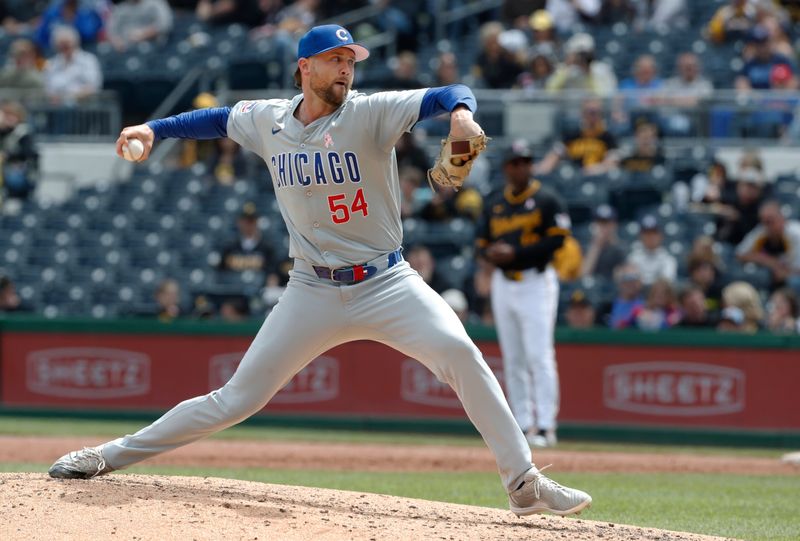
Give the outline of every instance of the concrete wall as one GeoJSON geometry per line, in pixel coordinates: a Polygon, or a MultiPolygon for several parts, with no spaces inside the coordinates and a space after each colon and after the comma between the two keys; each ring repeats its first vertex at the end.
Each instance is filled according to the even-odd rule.
{"type": "Polygon", "coordinates": [[[132,164],[116,157],[114,141],[107,143],[46,143],[39,146],[41,177],[36,193],[36,199],[59,203],[68,198],[75,189],[110,182],[115,182],[128,178],[133,170],[132,164]]]}

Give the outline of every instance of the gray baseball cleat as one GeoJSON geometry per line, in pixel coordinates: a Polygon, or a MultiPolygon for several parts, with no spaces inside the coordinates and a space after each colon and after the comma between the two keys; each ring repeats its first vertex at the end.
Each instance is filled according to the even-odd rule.
{"type": "Polygon", "coordinates": [[[563,516],[574,514],[578,514],[584,509],[591,505],[592,499],[590,495],[582,491],[562,486],[544,475],[534,465],[524,476],[523,481],[519,487],[509,494],[509,502],[511,511],[518,516],[522,516],[547,512],[563,516]]]}
{"type": "Polygon", "coordinates": [[[49,470],[49,477],[65,479],[90,479],[99,475],[105,474],[114,470],[106,462],[102,454],[100,447],[85,447],[84,449],[77,451],[70,452],[63,456],[54,463],[49,470]]]}

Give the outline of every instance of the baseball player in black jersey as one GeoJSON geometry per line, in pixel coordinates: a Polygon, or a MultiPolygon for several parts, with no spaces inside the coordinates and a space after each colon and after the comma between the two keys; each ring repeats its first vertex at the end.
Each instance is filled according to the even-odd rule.
{"type": "Polygon", "coordinates": [[[530,177],[532,154],[526,142],[518,141],[511,146],[505,155],[503,169],[506,183],[502,192],[494,194],[484,206],[484,217],[477,241],[480,255],[496,266],[492,279],[492,306],[504,363],[506,389],[513,414],[532,446],[541,447],[553,446],[556,442],[556,420],[559,404],[559,386],[554,350],[554,332],[559,292],[558,275],[552,264],[555,252],[561,248],[570,234],[570,221],[562,203],[555,194],[530,177]]]}

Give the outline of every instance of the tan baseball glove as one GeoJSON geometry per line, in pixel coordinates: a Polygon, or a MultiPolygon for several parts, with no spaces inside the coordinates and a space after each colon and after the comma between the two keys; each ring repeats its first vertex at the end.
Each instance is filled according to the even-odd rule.
{"type": "Polygon", "coordinates": [[[474,160],[485,148],[489,139],[484,133],[466,138],[455,138],[448,136],[442,143],[442,148],[439,156],[432,168],[428,170],[428,182],[435,182],[442,186],[458,188],[462,186],[472,167],[474,160]]]}

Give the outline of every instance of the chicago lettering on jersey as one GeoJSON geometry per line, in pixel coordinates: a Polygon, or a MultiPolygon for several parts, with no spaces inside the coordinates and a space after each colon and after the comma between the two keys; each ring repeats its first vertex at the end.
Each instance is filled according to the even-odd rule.
{"type": "Polygon", "coordinates": [[[347,182],[358,183],[362,180],[357,155],[353,152],[340,153],[335,151],[316,151],[312,153],[302,152],[294,153],[290,152],[273,155],[271,159],[272,173],[276,189],[297,186],[303,186],[327,184],[341,184],[347,182]]]}

